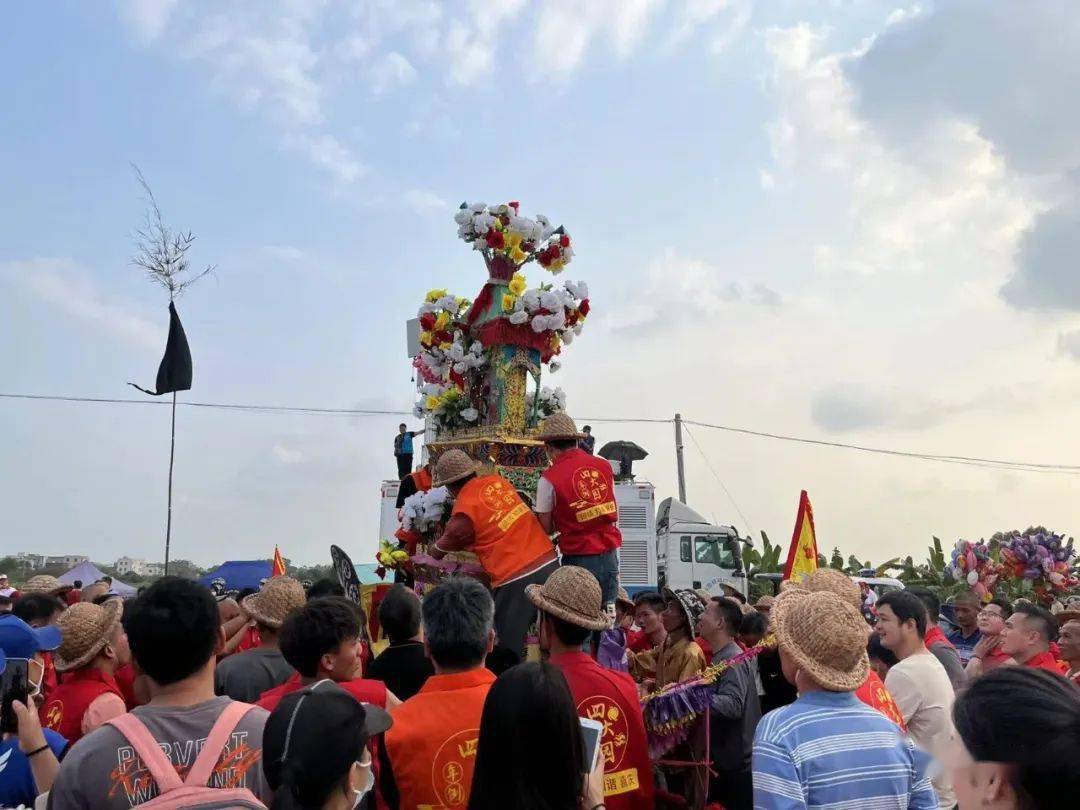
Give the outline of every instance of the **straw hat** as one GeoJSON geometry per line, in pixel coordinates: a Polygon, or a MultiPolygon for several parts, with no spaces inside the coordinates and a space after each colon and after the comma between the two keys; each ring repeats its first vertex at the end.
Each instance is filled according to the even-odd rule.
{"type": "Polygon", "coordinates": [[[767,612],[771,610],[775,603],[775,598],[770,595],[762,595],[754,604],[754,608],[760,612],[767,612]]]}
{"type": "Polygon", "coordinates": [[[1056,613],[1054,617],[1058,623],[1059,627],[1061,627],[1068,622],[1073,621],[1080,621],[1080,611],[1072,610],[1066,610],[1056,613]]]}
{"type": "Polygon", "coordinates": [[[542,424],[539,439],[544,442],[579,439],[584,436],[579,432],[573,419],[567,413],[559,412],[548,417],[542,424]]]}
{"type": "Polygon", "coordinates": [[[87,602],[80,602],[70,607],[61,614],[57,623],[63,640],[53,656],[56,671],[63,672],[80,668],[93,660],[110,640],[120,621],[123,609],[123,602],[117,598],[98,605],[87,602]]]}
{"type": "Polygon", "coordinates": [[[280,628],[285,618],[291,611],[304,605],[306,601],[306,594],[299,580],[286,576],[279,576],[270,579],[261,590],[246,597],[242,602],[242,609],[258,622],[274,629],[280,628]]]}
{"type": "Polygon", "coordinates": [[[847,575],[840,571],[830,568],[819,568],[805,576],[801,582],[796,582],[792,580],[783,583],[783,594],[793,590],[801,590],[811,592],[828,592],[836,595],[846,602],[854,606],[861,611],[863,601],[859,585],[847,575]]]}
{"type": "Polygon", "coordinates": [[[437,487],[444,486],[457,482],[477,472],[480,466],[461,450],[452,449],[443,453],[437,461],[433,478],[433,485],[437,487]]]}
{"type": "Polygon", "coordinates": [[[707,605],[695,591],[688,589],[680,589],[673,591],[665,587],[662,594],[665,601],[677,601],[687,620],[692,633],[695,628],[697,622],[705,611],[707,605]]]}
{"type": "Polygon", "coordinates": [[[73,586],[65,584],[55,577],[50,575],[42,574],[30,578],[21,589],[24,594],[31,593],[41,593],[55,595],[65,590],[70,590],[73,586]]]}
{"type": "Polygon", "coordinates": [[[609,628],[611,623],[609,618],[602,608],[602,592],[598,581],[592,573],[578,566],[563,566],[552,573],[543,585],[532,584],[526,587],[526,596],[539,609],[571,624],[592,630],[603,630],[609,628]]]}
{"type": "Polygon", "coordinates": [[[628,594],[625,588],[620,586],[618,589],[615,601],[617,605],[622,605],[627,610],[632,612],[635,608],[635,604],[628,594]]]}
{"type": "Polygon", "coordinates": [[[777,599],[771,612],[772,623],[780,646],[813,680],[826,690],[838,692],[854,691],[864,683],[868,675],[869,663],[866,651],[866,623],[858,609],[832,591],[809,591],[796,588],[789,589],[777,599]]]}

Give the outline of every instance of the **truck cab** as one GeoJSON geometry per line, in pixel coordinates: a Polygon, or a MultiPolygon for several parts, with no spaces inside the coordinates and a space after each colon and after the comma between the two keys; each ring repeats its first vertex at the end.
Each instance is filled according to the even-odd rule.
{"type": "Polygon", "coordinates": [[[656,521],[656,545],[658,580],[658,587],[676,589],[682,588],[703,589],[715,595],[724,595],[724,585],[746,596],[748,592],[747,576],[742,561],[742,545],[750,540],[741,538],[734,527],[712,524],[684,503],[673,498],[668,498],[661,502],[656,521]]]}

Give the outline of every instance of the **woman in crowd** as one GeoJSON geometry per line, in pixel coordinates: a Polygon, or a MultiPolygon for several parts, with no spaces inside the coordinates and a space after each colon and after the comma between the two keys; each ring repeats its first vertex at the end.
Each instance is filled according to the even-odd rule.
{"type": "Polygon", "coordinates": [[[369,799],[365,806],[364,801],[373,788],[372,759],[368,744],[372,738],[386,731],[391,725],[390,716],[378,707],[361,703],[330,680],[324,680],[284,697],[267,720],[263,736],[263,767],[268,784],[274,791],[272,810],[348,810],[355,807],[374,806],[369,799]]]}
{"type": "Polygon", "coordinates": [[[1036,668],[1005,666],[982,676],[957,697],[952,711],[956,734],[951,765],[959,810],[1036,810],[1074,806],[1080,794],[1080,772],[1075,765],[1080,761],[1080,690],[1058,675],[1036,668]]]}
{"type": "Polygon", "coordinates": [[[595,810],[603,807],[603,756],[598,757],[597,767],[588,775],[583,773],[583,744],[579,720],[571,692],[561,669],[546,663],[523,663],[502,673],[492,686],[485,701],[480,727],[477,756],[468,810],[595,810]]]}
{"type": "Polygon", "coordinates": [[[981,637],[974,647],[965,670],[969,681],[996,668],[1010,658],[1001,650],[1002,633],[1005,627],[1005,622],[1012,614],[1012,605],[1004,598],[995,598],[981,608],[977,616],[977,624],[981,637]]]}

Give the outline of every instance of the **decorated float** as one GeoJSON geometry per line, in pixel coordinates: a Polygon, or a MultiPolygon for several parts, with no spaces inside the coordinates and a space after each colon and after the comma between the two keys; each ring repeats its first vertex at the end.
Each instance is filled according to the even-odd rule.
{"type": "MultiPolygon", "coordinates": [[[[487,278],[474,300],[441,289],[429,290],[418,310],[420,350],[412,361],[420,391],[414,414],[426,421],[428,462],[433,466],[443,452],[456,447],[484,466],[484,473],[496,472],[508,480],[531,504],[540,475],[549,463],[543,445],[537,437],[542,419],[565,408],[565,393],[542,384],[543,371],[557,372],[564,349],[581,333],[591,307],[585,282],[556,281],[575,256],[570,235],[543,216],[526,217],[516,201],[504,204],[462,203],[455,216],[459,237],[482,258],[487,278]],[[544,281],[530,288],[526,270],[540,274],[544,281]]],[[[388,569],[407,569],[421,583],[434,582],[452,572],[483,576],[471,553],[455,553],[438,562],[426,554],[426,546],[436,538],[449,515],[452,500],[444,487],[411,495],[402,506],[398,545],[384,541],[378,554],[379,564],[388,569]]]]}

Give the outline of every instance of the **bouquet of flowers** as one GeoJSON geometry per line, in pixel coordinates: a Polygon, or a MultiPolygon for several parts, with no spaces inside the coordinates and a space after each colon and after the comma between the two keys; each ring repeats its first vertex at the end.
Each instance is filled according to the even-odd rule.
{"type": "Polygon", "coordinates": [[[375,573],[384,580],[387,570],[407,570],[411,569],[409,552],[394,545],[386,540],[382,540],[375,559],[379,563],[375,573]]]}
{"type": "Polygon", "coordinates": [[[989,545],[984,541],[973,542],[961,539],[954,546],[951,556],[950,573],[957,582],[966,582],[983,601],[988,601],[993,598],[994,589],[1002,573],[1002,566],[993,558],[989,545]]]}
{"type": "Polygon", "coordinates": [[[434,532],[444,520],[451,501],[449,492],[446,487],[437,487],[425,492],[418,492],[405,499],[401,511],[402,529],[407,532],[415,532],[420,535],[428,535],[434,532]]]}
{"type": "Polygon", "coordinates": [[[503,296],[502,306],[509,322],[517,326],[528,324],[532,331],[538,335],[551,333],[546,355],[550,356],[549,367],[552,371],[557,371],[561,365],[553,358],[560,353],[562,345],[568,345],[583,331],[584,321],[590,310],[587,285],[583,282],[566,281],[561,288],[556,289],[547,284],[535,289],[525,289],[526,283],[522,274],[516,274],[510,283],[510,291],[503,296]]]}
{"type": "Polygon", "coordinates": [[[547,386],[543,386],[538,393],[529,392],[526,396],[526,411],[532,411],[535,401],[538,417],[542,420],[558,412],[564,412],[566,408],[566,393],[560,388],[553,389],[547,386]]]}
{"type": "Polygon", "coordinates": [[[1052,598],[1053,594],[1063,593],[1079,583],[1075,567],[1076,555],[1072,538],[1065,540],[1062,536],[1038,527],[1024,532],[1013,531],[1000,536],[1000,553],[1007,572],[1022,582],[1029,582],[1039,598],[1052,598]]]}
{"type": "Polygon", "coordinates": [[[520,215],[518,201],[488,207],[485,203],[462,203],[454,218],[458,226],[458,236],[483,254],[489,265],[497,258],[499,263],[508,262],[515,268],[533,260],[554,274],[560,273],[573,257],[570,237],[562,226],[553,227],[547,217],[539,215],[534,219],[520,215]]]}

